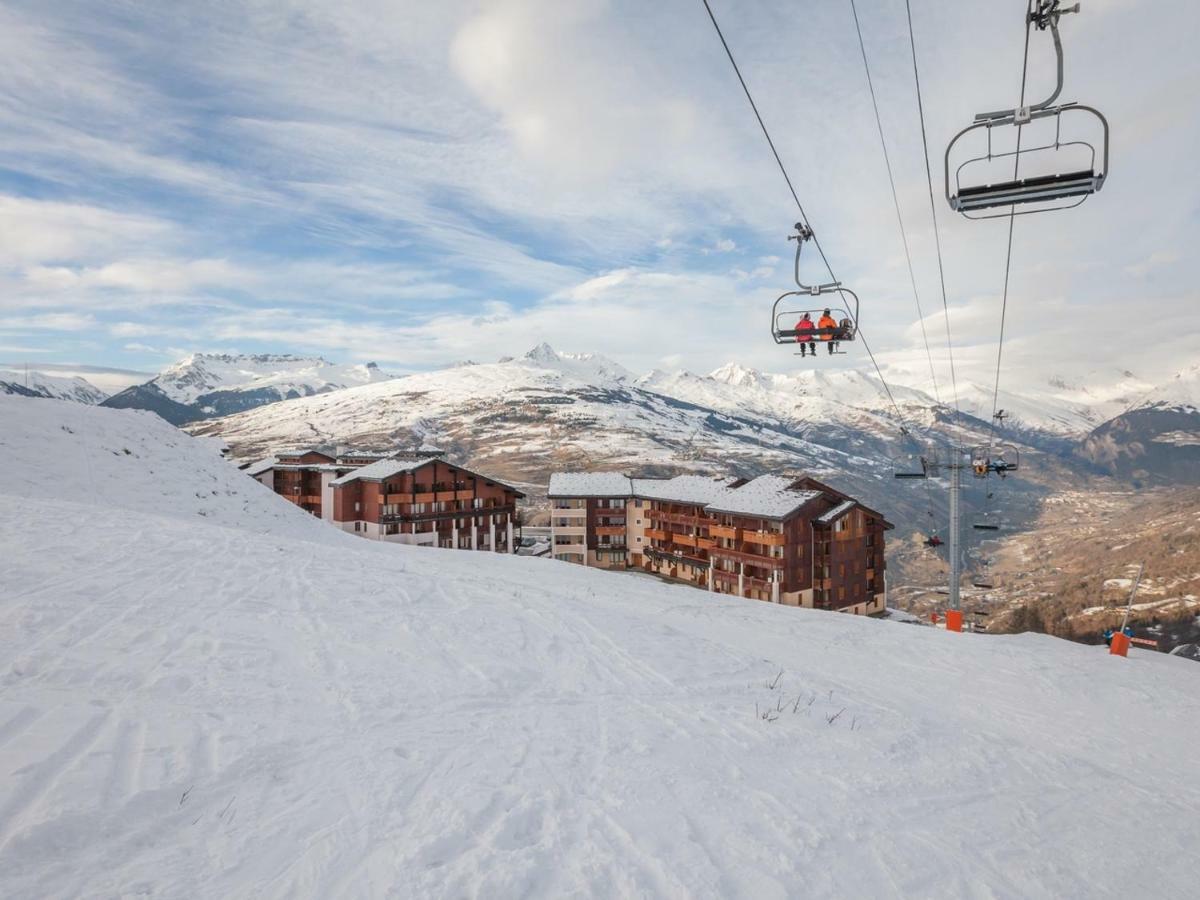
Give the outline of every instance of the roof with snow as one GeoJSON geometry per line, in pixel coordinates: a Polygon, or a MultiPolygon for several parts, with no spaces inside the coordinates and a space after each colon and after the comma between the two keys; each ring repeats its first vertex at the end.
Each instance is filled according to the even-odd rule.
{"type": "Polygon", "coordinates": [[[251,476],[256,476],[274,468],[278,462],[277,458],[272,456],[254,462],[244,468],[244,471],[251,476]]]}
{"type": "Polygon", "coordinates": [[[333,480],[331,485],[341,485],[357,480],[381,481],[399,474],[410,472],[427,464],[439,461],[438,456],[412,459],[384,459],[364,466],[333,480]]]}
{"type": "Polygon", "coordinates": [[[632,479],[633,495],[640,498],[706,506],[714,502],[726,492],[735,479],[697,475],[681,475],[668,479],[656,479],[636,478],[632,479]]]}
{"type": "Polygon", "coordinates": [[[552,473],[547,493],[548,497],[577,498],[585,497],[612,498],[633,496],[632,480],[626,475],[616,472],[597,472],[595,473],[552,473]]]}
{"type": "Polygon", "coordinates": [[[797,478],[771,475],[762,475],[739,487],[725,489],[722,494],[708,506],[710,511],[774,519],[785,518],[810,501],[823,495],[819,490],[792,490],[791,486],[796,482],[797,478]]]}
{"type": "Polygon", "coordinates": [[[824,524],[831,524],[858,504],[856,500],[846,500],[820,516],[815,520],[819,523],[824,524]]]}

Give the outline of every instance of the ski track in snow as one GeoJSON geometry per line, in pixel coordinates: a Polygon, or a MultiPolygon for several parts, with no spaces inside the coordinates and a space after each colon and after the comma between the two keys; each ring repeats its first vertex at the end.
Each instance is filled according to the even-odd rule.
{"type": "Polygon", "coordinates": [[[1014,897],[1144,896],[1149,871],[1156,897],[1192,896],[1200,837],[1200,790],[1193,770],[1200,720],[1194,663],[1135,651],[1127,660],[1043,636],[986,637],[773,606],[545,560],[374,544],[317,524],[217,458],[165,441],[176,432],[148,417],[106,410],[47,411],[12,439],[15,407],[0,403],[0,453],[15,476],[0,495],[0,896],[315,897],[403,896],[1014,897]],[[74,474],[48,479],[37,461],[69,458],[68,446],[91,428],[93,470],[78,478],[107,485],[105,506],[84,504],[74,474]],[[138,447],[142,463],[104,450],[112,443],[138,447]]]}

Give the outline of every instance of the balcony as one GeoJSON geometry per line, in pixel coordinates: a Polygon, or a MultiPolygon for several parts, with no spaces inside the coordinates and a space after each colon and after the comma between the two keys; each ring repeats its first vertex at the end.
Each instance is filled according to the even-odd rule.
{"type": "Polygon", "coordinates": [[[723,538],[740,542],[742,539],[742,529],[730,526],[711,524],[709,527],[709,532],[712,538],[723,538]]]}
{"type": "Polygon", "coordinates": [[[665,542],[670,540],[672,536],[664,530],[658,529],[646,528],[645,535],[648,540],[653,540],[665,542]]]}
{"type": "Polygon", "coordinates": [[[708,519],[697,515],[677,513],[650,508],[646,513],[651,520],[675,524],[692,525],[700,524],[708,519]]]}
{"type": "Polygon", "coordinates": [[[696,548],[697,544],[697,537],[691,534],[677,533],[669,533],[670,539],[674,543],[681,546],[696,548]]]}
{"type": "Polygon", "coordinates": [[[783,546],[786,542],[786,538],[784,534],[780,532],[766,531],[759,531],[743,530],[743,541],[766,546],[783,546]]]}
{"type": "Polygon", "coordinates": [[[696,549],[709,551],[715,547],[715,541],[711,539],[702,537],[698,537],[696,540],[696,549]]]}
{"type": "Polygon", "coordinates": [[[784,560],[756,554],[714,546],[709,552],[714,557],[731,559],[757,566],[770,569],[784,569],[784,560]]]}
{"type": "Polygon", "coordinates": [[[626,530],[624,525],[606,525],[602,526],[597,526],[594,530],[596,535],[601,536],[623,536],[626,530]]]}
{"type": "Polygon", "coordinates": [[[471,520],[477,518],[484,520],[482,527],[486,527],[486,517],[507,513],[511,514],[515,512],[515,504],[508,505],[456,510],[450,510],[439,512],[386,514],[380,516],[380,522],[389,523],[460,519],[466,519],[471,520]]]}

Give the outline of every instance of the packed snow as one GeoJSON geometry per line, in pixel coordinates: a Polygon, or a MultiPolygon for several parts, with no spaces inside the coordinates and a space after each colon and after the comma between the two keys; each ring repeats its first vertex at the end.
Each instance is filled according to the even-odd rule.
{"type": "Polygon", "coordinates": [[[987,637],[761,603],[535,558],[404,547],[347,536],[300,511],[152,414],[0,396],[0,542],[0,896],[335,897],[393,896],[998,897],[1194,896],[1200,821],[1194,754],[1200,735],[1200,701],[1193,662],[1134,649],[1127,660],[1045,636],[987,637]]]}

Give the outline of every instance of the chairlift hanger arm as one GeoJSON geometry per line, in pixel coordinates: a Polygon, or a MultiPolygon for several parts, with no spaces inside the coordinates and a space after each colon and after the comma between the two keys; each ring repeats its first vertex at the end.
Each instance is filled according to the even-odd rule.
{"type": "Polygon", "coordinates": [[[1061,93],[1064,85],[1064,53],[1058,25],[1061,15],[1072,12],[1079,13],[1079,4],[1066,8],[1061,8],[1061,0],[1030,0],[1027,12],[1027,28],[1035,26],[1040,30],[1050,29],[1056,56],[1056,85],[1049,97],[1038,103],[1019,108],[980,113],[974,117],[977,122],[989,121],[1012,116],[1023,122],[1028,120],[1032,113],[1049,108],[1061,93]]]}
{"type": "MultiPolygon", "coordinates": [[[[840,288],[840,282],[835,280],[830,282],[816,285],[807,285],[801,281],[799,269],[802,247],[805,242],[814,238],[814,232],[803,223],[798,222],[795,226],[797,233],[789,236],[787,240],[793,240],[797,242],[794,264],[794,279],[801,292],[813,295],[832,292],[840,288]]],[[[854,320],[857,322],[857,312],[854,320]]]]}

